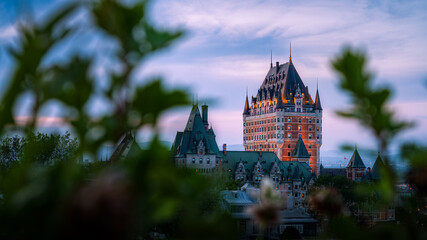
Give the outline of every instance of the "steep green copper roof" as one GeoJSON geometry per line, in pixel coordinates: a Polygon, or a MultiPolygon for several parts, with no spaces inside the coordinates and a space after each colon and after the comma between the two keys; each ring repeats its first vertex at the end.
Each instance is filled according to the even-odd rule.
{"type": "Polygon", "coordinates": [[[366,168],[356,148],[347,166],[347,168],[366,168]]]}
{"type": "Polygon", "coordinates": [[[238,165],[241,160],[245,167],[246,173],[248,177],[252,177],[252,172],[254,169],[258,161],[259,161],[262,167],[264,175],[269,175],[272,167],[276,161],[282,174],[280,177],[291,180],[295,179],[300,180],[303,178],[305,182],[309,182],[314,176],[311,172],[311,168],[307,163],[292,161],[280,161],[277,157],[275,153],[271,152],[262,152],[261,156],[259,152],[249,151],[227,151],[226,155],[223,155],[222,170],[231,174],[232,175],[234,174],[238,165]]]}
{"type": "Polygon", "coordinates": [[[382,159],[380,155],[378,153],[378,157],[377,157],[375,162],[373,166],[371,171],[372,173],[372,179],[375,180],[379,180],[380,178],[380,169],[384,167],[384,164],[382,159]]]}
{"type": "Polygon", "coordinates": [[[216,142],[214,133],[212,129],[213,128],[206,130],[199,110],[198,105],[193,105],[192,109],[185,128],[183,132],[177,132],[174,142],[172,146],[172,155],[179,157],[184,157],[186,153],[196,153],[198,144],[202,141],[207,150],[208,154],[219,154],[219,149],[216,142]]]}
{"type": "Polygon", "coordinates": [[[301,137],[300,135],[297,143],[293,151],[292,156],[292,157],[299,158],[310,158],[310,156],[301,137]]]}

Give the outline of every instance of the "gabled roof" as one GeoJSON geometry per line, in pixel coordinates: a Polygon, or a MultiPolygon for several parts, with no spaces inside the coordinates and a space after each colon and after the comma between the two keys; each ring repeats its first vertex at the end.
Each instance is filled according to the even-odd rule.
{"type": "MultiPolygon", "coordinates": [[[[278,97],[280,92],[282,99],[282,103],[286,104],[290,104],[293,100],[295,93],[296,89],[299,87],[304,95],[304,104],[305,106],[308,100],[308,104],[314,105],[314,101],[312,99],[307,87],[305,86],[293,64],[291,60],[289,62],[282,64],[276,63],[276,65],[270,67],[268,72],[265,78],[258,91],[257,96],[262,100],[268,96],[272,99],[274,97],[278,97]]],[[[252,102],[257,102],[257,98],[252,98],[252,102]]]]}
{"type": "Polygon", "coordinates": [[[366,168],[356,148],[347,166],[347,168],[366,168]]]}
{"type": "Polygon", "coordinates": [[[310,158],[310,156],[300,135],[297,143],[292,153],[292,157],[295,158],[310,158]]]}
{"type": "Polygon", "coordinates": [[[215,135],[212,128],[206,130],[201,116],[198,105],[193,105],[192,109],[185,128],[183,132],[177,132],[174,142],[172,146],[172,156],[179,157],[184,157],[188,153],[197,153],[197,147],[201,141],[206,148],[208,154],[219,154],[219,149],[215,139],[215,135]]]}
{"type": "Polygon", "coordinates": [[[261,156],[259,152],[251,151],[227,151],[226,155],[223,155],[222,170],[229,173],[233,176],[240,161],[244,164],[247,175],[250,179],[252,176],[252,172],[259,160],[262,167],[264,175],[269,175],[274,164],[276,162],[281,172],[281,176],[286,179],[295,180],[301,180],[302,177],[307,184],[314,176],[311,172],[311,168],[307,163],[294,161],[280,161],[274,152],[262,152],[261,156]]]}

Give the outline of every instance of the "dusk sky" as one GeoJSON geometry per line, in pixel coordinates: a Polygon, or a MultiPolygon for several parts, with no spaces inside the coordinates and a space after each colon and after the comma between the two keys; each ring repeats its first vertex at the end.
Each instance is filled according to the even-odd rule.
{"type": "MultiPolygon", "coordinates": [[[[153,75],[162,75],[169,86],[187,89],[198,96],[200,103],[207,102],[209,106],[209,118],[217,137],[218,146],[224,143],[231,145],[242,144],[242,117],[246,88],[254,95],[268,71],[270,63],[270,51],[273,51],[273,62],[287,63],[289,56],[289,43],[292,42],[292,57],[295,67],[314,98],[317,78],[323,109],[323,144],[321,151],[337,151],[342,143],[356,144],[362,147],[376,149],[376,144],[371,134],[356,123],[336,116],[333,111],[348,107],[348,97],[337,88],[337,78],[330,66],[330,61],[347,43],[368,53],[370,69],[376,73],[375,84],[393,86],[394,92],[391,106],[402,119],[415,121],[418,125],[399,136],[399,141],[410,140],[426,143],[427,121],[427,1],[263,1],[187,1],[162,0],[152,2],[150,17],[156,25],[170,29],[186,29],[186,35],[171,48],[148,58],[134,74],[135,83],[142,83],[153,75]]],[[[36,19],[42,19],[45,14],[61,5],[65,1],[30,1],[31,8],[25,0],[19,7],[12,1],[1,1],[0,6],[0,94],[3,93],[6,79],[13,65],[5,49],[17,42],[16,26],[18,11],[32,9],[36,19]]],[[[114,68],[114,63],[101,54],[112,47],[111,41],[104,40],[102,33],[83,31],[81,36],[51,54],[49,61],[62,61],[74,51],[84,51],[97,57],[98,64],[93,71],[102,79],[107,69],[114,68]]],[[[172,142],[176,132],[183,130],[191,108],[187,107],[172,111],[164,115],[160,124],[163,140],[172,142]]],[[[46,112],[47,125],[52,120],[55,125],[61,125],[61,111],[53,104],[46,112]]],[[[88,107],[98,114],[108,111],[109,106],[94,96],[92,105],[88,107]]],[[[25,118],[25,106],[15,111],[18,117],[25,118]]],[[[74,18],[71,24],[83,19],[85,12],[79,12],[74,18]]],[[[22,96],[22,106],[29,105],[22,96]]]]}

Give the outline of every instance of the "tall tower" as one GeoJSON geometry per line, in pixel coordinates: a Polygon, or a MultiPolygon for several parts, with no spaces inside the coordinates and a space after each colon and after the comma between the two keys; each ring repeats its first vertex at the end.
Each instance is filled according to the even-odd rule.
{"type": "Polygon", "coordinates": [[[275,152],[279,159],[283,161],[303,160],[293,156],[295,148],[302,149],[304,146],[307,150],[309,158],[304,158],[304,162],[308,162],[314,173],[319,174],[320,168],[320,148],[322,144],[322,108],[318,89],[316,92],[315,102],[312,98],[306,85],[305,86],[294,65],[290,54],[289,61],[281,65],[277,61],[275,66],[271,65],[266,76],[257,92],[256,97],[252,96],[250,105],[247,95],[243,115],[243,137],[245,151],[270,151],[275,152]],[[297,141],[301,138],[300,142],[297,141]]]}

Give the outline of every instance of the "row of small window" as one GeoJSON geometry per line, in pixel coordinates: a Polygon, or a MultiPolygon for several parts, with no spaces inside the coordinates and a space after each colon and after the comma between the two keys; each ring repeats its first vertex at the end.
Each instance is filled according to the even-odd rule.
{"type": "Polygon", "coordinates": [[[248,148],[250,150],[265,149],[273,148],[277,148],[277,144],[262,144],[258,145],[249,145],[248,148]]]}
{"type": "MultiPolygon", "coordinates": [[[[267,131],[280,130],[284,130],[284,126],[267,126],[269,127],[254,128],[244,129],[243,131],[244,135],[246,133],[260,132],[267,131]]],[[[288,125],[287,128],[288,130],[292,130],[292,129],[291,125],[288,125]]],[[[300,131],[302,130],[302,126],[298,126],[298,130],[300,131]]],[[[309,126],[308,131],[312,131],[312,126],[309,126]]],[[[321,129],[318,127],[316,127],[316,131],[318,131],[321,129]]]]}
{"type": "MultiPolygon", "coordinates": [[[[243,139],[245,141],[257,140],[261,140],[277,138],[284,138],[284,135],[282,134],[264,134],[262,135],[248,136],[244,136],[243,139]]],[[[292,138],[292,134],[290,133],[288,133],[287,136],[288,139],[290,139],[292,138]]],[[[313,139],[312,135],[310,133],[308,136],[308,139],[313,139]]],[[[320,135],[316,135],[316,139],[320,139],[320,135]]],[[[301,134],[298,135],[301,136],[301,134]]]]}
{"type": "MultiPolygon", "coordinates": [[[[280,126],[270,126],[266,127],[252,128],[244,130],[243,129],[243,133],[250,133],[257,132],[272,131],[278,129],[276,130],[280,130],[280,126]]],[[[282,125],[282,129],[283,131],[283,127],[282,125]]]]}
{"type": "MultiPolygon", "coordinates": [[[[311,144],[309,144],[308,147],[310,150],[312,148],[311,144]]],[[[291,146],[292,145],[288,144],[288,148],[291,148],[291,146]]]]}
{"type": "MultiPolygon", "coordinates": [[[[270,123],[280,122],[284,122],[284,118],[277,118],[277,122],[275,117],[274,119],[270,119],[258,121],[245,123],[244,121],[243,126],[249,126],[265,124],[270,123]]],[[[292,118],[287,118],[287,122],[292,122],[292,118]]],[[[308,119],[308,123],[312,123],[313,122],[312,119],[308,119]]],[[[302,119],[300,118],[298,118],[298,122],[301,123],[302,121],[302,119]]],[[[320,123],[320,119],[316,119],[316,123],[320,123]]]]}
{"type": "MultiPolygon", "coordinates": [[[[202,164],[203,162],[203,158],[199,158],[199,164],[202,164]]],[[[206,164],[210,164],[210,158],[207,158],[206,160],[206,164]]],[[[192,158],[192,162],[193,164],[196,163],[196,159],[194,158],[192,158]]],[[[216,160],[216,164],[218,164],[218,160],[216,160]]]]}
{"type": "MultiPolygon", "coordinates": [[[[275,117],[274,119],[269,119],[258,121],[253,122],[249,122],[248,121],[247,126],[259,125],[263,124],[276,122],[276,121],[275,117]]],[[[246,125],[245,121],[243,125],[246,126],[246,125]]],[[[279,121],[279,118],[276,119],[279,121]]]]}
{"type": "Polygon", "coordinates": [[[267,139],[280,138],[280,134],[265,134],[267,135],[262,135],[248,136],[244,136],[243,139],[244,141],[249,140],[263,140],[267,139]]]}

